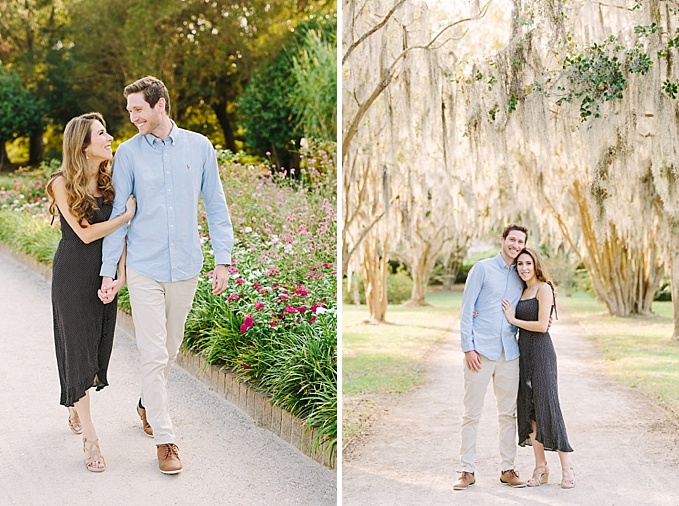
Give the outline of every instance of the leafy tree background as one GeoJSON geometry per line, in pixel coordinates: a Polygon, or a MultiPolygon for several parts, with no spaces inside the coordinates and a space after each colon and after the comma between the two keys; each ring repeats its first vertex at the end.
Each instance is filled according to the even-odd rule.
{"type": "MultiPolygon", "coordinates": [[[[332,0],[223,1],[171,0],[150,3],[140,0],[113,0],[106,2],[95,0],[0,0],[0,65],[20,78],[20,86],[34,96],[36,124],[28,130],[18,129],[14,136],[1,140],[3,145],[17,135],[29,138],[24,151],[11,144],[10,155],[15,159],[5,169],[13,169],[19,164],[37,165],[45,158],[58,157],[61,149],[61,133],[67,121],[78,114],[95,110],[103,114],[113,135],[123,140],[136,132],[128,120],[122,91],[125,85],[144,75],[155,75],[165,82],[171,94],[172,116],[181,126],[205,133],[214,143],[236,152],[242,150],[259,156],[271,151],[277,167],[294,161],[301,137],[308,134],[321,141],[335,141],[335,128],[319,129],[303,122],[316,120],[309,104],[336,104],[336,80],[331,87],[318,81],[311,87],[305,81],[303,93],[316,92],[319,97],[308,97],[302,111],[292,111],[289,96],[299,96],[297,74],[319,79],[336,73],[336,62],[331,59],[305,58],[300,55],[317,53],[317,47],[308,49],[306,45],[321,42],[336,51],[336,2],[332,0]],[[266,108],[265,121],[252,120],[245,115],[257,111],[245,104],[256,104],[256,99],[240,98],[249,92],[250,83],[263,77],[268,94],[260,106],[266,108]],[[331,71],[298,67],[319,64],[333,66],[331,71]],[[280,83],[282,93],[272,97],[272,82],[280,83]],[[318,35],[316,39],[304,36],[311,30],[318,35]]],[[[3,101],[0,114],[9,108],[3,101]]]]}

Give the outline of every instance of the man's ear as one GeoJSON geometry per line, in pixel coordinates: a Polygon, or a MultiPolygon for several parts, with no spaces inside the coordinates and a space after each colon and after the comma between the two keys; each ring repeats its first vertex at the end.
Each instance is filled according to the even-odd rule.
{"type": "Polygon", "coordinates": [[[165,109],[166,102],[164,98],[162,96],[158,101],[156,105],[156,107],[159,107],[159,112],[160,110],[164,111],[165,109]]]}

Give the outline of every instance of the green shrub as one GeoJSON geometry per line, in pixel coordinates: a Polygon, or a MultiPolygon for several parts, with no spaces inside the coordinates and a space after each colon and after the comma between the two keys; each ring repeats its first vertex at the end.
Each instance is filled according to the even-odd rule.
{"type": "MultiPolygon", "coordinates": [[[[387,277],[387,299],[390,304],[400,304],[410,299],[413,285],[413,282],[408,272],[402,267],[398,267],[396,273],[389,273],[387,277]]],[[[365,290],[363,282],[360,276],[357,276],[353,282],[357,284],[359,296],[359,304],[366,304],[365,294],[365,290]]],[[[349,304],[354,304],[353,289],[349,289],[345,278],[343,293],[343,302],[349,304]]]]}

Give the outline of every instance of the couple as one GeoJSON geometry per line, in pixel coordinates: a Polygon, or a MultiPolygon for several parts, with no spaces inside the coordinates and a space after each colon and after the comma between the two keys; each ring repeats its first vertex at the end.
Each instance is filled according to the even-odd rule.
{"type": "Polygon", "coordinates": [[[202,193],[208,219],[216,263],[212,279],[213,294],[220,294],[227,288],[233,231],[218,170],[215,151],[207,137],[180,128],[170,119],[170,95],[162,81],[150,76],[138,80],[124,89],[131,121],[140,132],[119,146],[112,168],[111,136],[107,132],[103,117],[98,113],[85,114],[70,120],[64,131],[62,167],[51,177],[47,187],[51,214],[60,216],[62,235],[53,263],[52,294],[55,345],[61,388],[61,404],[69,409],[68,424],[72,431],[83,436],[84,462],[90,472],[103,472],[106,467],[90,411],[90,388],[99,390],[108,385],[107,370],[112,349],[117,307],[117,293],[127,281],[137,343],[141,358],[142,389],[137,408],[144,433],[155,439],[159,469],[165,474],[178,474],[182,469],[168,406],[166,386],[169,373],[183,340],[185,320],[191,307],[203,261],[197,224],[198,200],[202,193]]]}
{"type": "Polygon", "coordinates": [[[465,384],[464,409],[461,433],[461,474],[453,486],[454,490],[464,490],[475,484],[474,469],[477,431],[488,384],[492,377],[498,410],[500,447],[502,462],[500,481],[513,487],[534,487],[547,483],[549,474],[545,450],[558,452],[562,470],[561,488],[575,487],[574,472],[569,455],[573,451],[569,444],[558,398],[556,355],[548,332],[552,311],[556,309],[553,288],[541,257],[534,249],[526,247],[528,230],[520,225],[508,225],[500,237],[501,251],[496,257],[478,262],[470,271],[464,292],[461,313],[461,343],[465,358],[464,378],[465,384]],[[535,468],[528,482],[521,480],[514,468],[518,417],[519,446],[532,445],[535,458],[535,468]],[[516,326],[520,330],[517,344],[516,326]]]}

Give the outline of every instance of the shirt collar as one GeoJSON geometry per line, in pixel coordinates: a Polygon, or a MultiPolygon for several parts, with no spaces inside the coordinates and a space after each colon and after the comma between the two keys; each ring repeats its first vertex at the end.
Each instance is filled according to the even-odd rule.
{"type": "Polygon", "coordinates": [[[173,146],[176,142],[179,130],[175,122],[171,119],[172,127],[170,132],[166,138],[162,140],[150,133],[144,136],[143,136],[150,145],[154,147],[157,142],[162,142],[166,139],[170,139],[170,142],[173,146]]]}
{"type": "Polygon", "coordinates": [[[511,269],[509,270],[515,269],[515,264],[514,264],[508,266],[502,256],[501,251],[500,254],[499,252],[495,258],[495,260],[496,264],[502,269],[511,269]]]}

